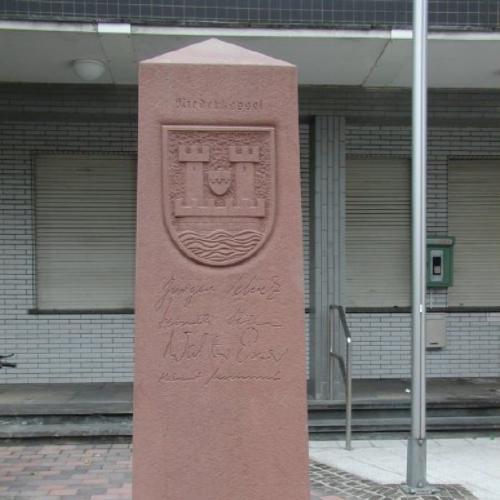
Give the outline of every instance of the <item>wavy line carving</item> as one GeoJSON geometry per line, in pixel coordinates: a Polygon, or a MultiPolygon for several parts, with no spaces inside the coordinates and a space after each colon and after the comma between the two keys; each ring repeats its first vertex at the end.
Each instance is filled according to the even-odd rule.
{"type": "Polygon", "coordinates": [[[245,230],[237,232],[230,232],[223,230],[217,230],[204,234],[188,230],[179,233],[178,237],[181,243],[189,252],[201,259],[216,264],[222,264],[226,262],[231,262],[248,254],[257,246],[263,237],[263,233],[252,230],[245,230]]]}

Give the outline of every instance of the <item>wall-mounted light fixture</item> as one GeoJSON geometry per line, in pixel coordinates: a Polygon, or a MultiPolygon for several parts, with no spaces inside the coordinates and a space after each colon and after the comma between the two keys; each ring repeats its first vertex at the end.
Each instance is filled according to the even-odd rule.
{"type": "Polygon", "coordinates": [[[104,63],[98,60],[90,59],[78,59],[73,61],[72,66],[74,70],[78,77],[84,81],[93,81],[98,79],[104,74],[106,67],[104,63]]]}

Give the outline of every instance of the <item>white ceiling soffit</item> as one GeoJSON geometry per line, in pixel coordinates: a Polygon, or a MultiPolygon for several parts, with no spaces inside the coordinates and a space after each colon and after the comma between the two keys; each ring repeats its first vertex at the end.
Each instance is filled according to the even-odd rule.
{"type": "MultiPolygon", "coordinates": [[[[429,38],[428,61],[429,86],[436,88],[500,88],[500,33],[431,33],[429,38]]],[[[410,87],[412,83],[412,43],[410,31],[393,31],[390,42],[385,49],[365,82],[365,86],[384,87],[410,87]]]]}
{"type": "MultiPolygon", "coordinates": [[[[97,59],[106,63],[106,72],[96,83],[133,84],[137,82],[137,62],[144,59],[212,37],[217,37],[297,64],[299,71],[299,83],[304,84],[337,85],[359,85],[373,87],[411,87],[411,30],[376,30],[370,31],[338,30],[292,30],[152,27],[102,23],[95,24],[0,21],[0,81],[16,82],[81,83],[70,65],[76,59],[97,59]]],[[[429,83],[431,87],[452,88],[500,88],[500,60],[499,51],[500,33],[431,33],[429,47],[429,83]]]]}
{"type": "Polygon", "coordinates": [[[299,83],[307,84],[361,85],[389,39],[389,31],[348,31],[302,30],[212,29],[169,29],[171,40],[167,40],[161,28],[134,27],[134,46],[138,60],[146,59],[166,51],[173,46],[177,48],[214,36],[242,46],[251,50],[259,51],[276,58],[285,60],[299,66],[299,83]]]}

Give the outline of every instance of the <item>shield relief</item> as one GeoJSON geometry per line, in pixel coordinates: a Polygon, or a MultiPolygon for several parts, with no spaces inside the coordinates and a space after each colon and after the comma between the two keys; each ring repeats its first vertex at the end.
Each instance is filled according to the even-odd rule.
{"type": "Polygon", "coordinates": [[[228,170],[215,169],[217,170],[208,171],[208,184],[213,193],[219,196],[225,195],[231,184],[231,172],[228,170]]]}
{"type": "Polygon", "coordinates": [[[187,257],[201,264],[212,266],[227,266],[242,262],[258,252],[270,236],[275,218],[275,158],[274,127],[172,126],[162,126],[162,148],[163,210],[166,229],[180,251],[187,257]]]}

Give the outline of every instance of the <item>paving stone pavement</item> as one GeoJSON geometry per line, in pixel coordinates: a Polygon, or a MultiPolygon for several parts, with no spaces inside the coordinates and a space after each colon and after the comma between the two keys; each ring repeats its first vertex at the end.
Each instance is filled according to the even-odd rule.
{"type": "Polygon", "coordinates": [[[438,485],[436,494],[422,495],[408,495],[403,492],[399,484],[379,484],[372,481],[332,467],[311,461],[310,466],[311,492],[311,500],[357,500],[366,499],[389,500],[472,500],[477,498],[460,485],[438,485]]]}
{"type": "MultiPolygon", "coordinates": [[[[42,500],[58,499],[117,500],[131,499],[131,447],[130,443],[80,442],[71,443],[55,441],[49,443],[45,442],[28,442],[20,444],[0,444],[0,499],[5,500],[27,499],[42,500]]],[[[408,496],[403,494],[398,485],[381,485],[346,472],[311,461],[310,467],[311,485],[311,500],[350,500],[373,499],[446,500],[473,499],[476,498],[459,485],[444,485],[436,495],[418,496],[408,496]]]]}

